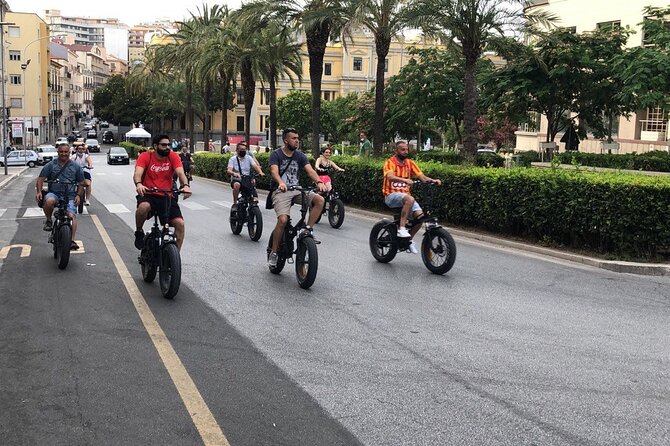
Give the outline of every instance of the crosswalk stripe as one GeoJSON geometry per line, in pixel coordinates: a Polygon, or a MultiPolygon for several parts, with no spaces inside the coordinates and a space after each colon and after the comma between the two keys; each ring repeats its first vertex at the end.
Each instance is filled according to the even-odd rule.
{"type": "Polygon", "coordinates": [[[131,212],[125,205],[121,204],[106,204],[104,205],[110,213],[129,213],[131,212]]]}
{"type": "Polygon", "coordinates": [[[34,175],[32,174],[26,174],[22,176],[26,177],[34,177],[34,175]]]}
{"type": "Polygon", "coordinates": [[[105,176],[108,174],[104,172],[96,172],[95,175],[98,176],[105,176]]]}
{"type": "Polygon", "coordinates": [[[118,176],[125,175],[125,173],[119,172],[114,172],[114,175],[118,176]]]}
{"type": "Polygon", "coordinates": [[[23,216],[24,217],[39,217],[44,216],[44,213],[42,209],[38,207],[29,207],[31,208],[26,208],[26,210],[23,216]]]}
{"type": "Polygon", "coordinates": [[[184,201],[180,200],[179,204],[181,208],[182,207],[192,210],[206,210],[210,209],[210,208],[196,202],[192,202],[184,200],[184,201]]]}
{"type": "Polygon", "coordinates": [[[3,208],[0,208],[0,217],[5,213],[7,209],[3,208]]]}
{"type": "Polygon", "coordinates": [[[231,208],[232,204],[232,203],[221,201],[212,201],[212,203],[216,204],[223,207],[230,208],[231,208]]]}

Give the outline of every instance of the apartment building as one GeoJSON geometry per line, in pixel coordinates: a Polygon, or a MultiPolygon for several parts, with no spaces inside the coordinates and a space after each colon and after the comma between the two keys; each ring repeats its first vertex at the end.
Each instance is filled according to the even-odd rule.
{"type": "Polygon", "coordinates": [[[128,60],[128,26],[120,22],[115,18],[96,18],[72,16],[63,16],[60,10],[56,9],[49,9],[44,12],[44,17],[49,26],[52,35],[61,34],[65,34],[72,37],[73,43],[78,45],[104,47],[109,54],[113,55],[122,60],[128,60]]]}
{"type": "MultiPolygon", "coordinates": [[[[591,0],[587,2],[576,0],[529,0],[528,10],[541,10],[549,12],[561,19],[557,26],[573,29],[576,33],[590,32],[602,27],[624,27],[628,26],[637,32],[629,38],[628,47],[644,45],[644,37],[640,24],[643,20],[643,8],[647,6],[668,7],[668,0],[633,0],[625,2],[614,2],[606,0],[591,0]]],[[[641,153],[653,150],[667,150],[670,137],[668,130],[668,113],[659,107],[640,110],[628,119],[621,117],[616,124],[613,136],[616,142],[614,146],[610,147],[601,141],[590,138],[581,142],[579,149],[587,152],[600,153],[609,149],[619,153],[641,153]]],[[[516,147],[521,150],[537,150],[546,139],[547,123],[545,117],[537,115],[536,132],[526,126],[516,133],[517,137],[516,147]]],[[[559,142],[563,134],[557,134],[555,141],[561,151],[563,144],[559,142]]]]}
{"type": "Polygon", "coordinates": [[[137,63],[144,63],[146,60],[145,55],[146,49],[155,35],[163,35],[167,33],[171,33],[176,32],[177,28],[173,22],[167,21],[160,21],[149,24],[140,24],[129,29],[128,36],[128,60],[130,68],[137,63]]]}

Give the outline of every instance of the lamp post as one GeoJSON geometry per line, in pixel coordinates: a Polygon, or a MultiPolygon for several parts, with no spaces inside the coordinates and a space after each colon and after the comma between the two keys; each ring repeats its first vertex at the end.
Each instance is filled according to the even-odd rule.
{"type": "Polygon", "coordinates": [[[1,93],[2,119],[2,126],[1,124],[2,132],[1,140],[4,162],[4,174],[8,175],[6,142],[7,128],[7,111],[5,105],[5,69],[4,46],[4,26],[14,25],[16,23],[10,22],[0,22],[0,60],[1,64],[0,69],[0,75],[2,84],[1,93]]]}

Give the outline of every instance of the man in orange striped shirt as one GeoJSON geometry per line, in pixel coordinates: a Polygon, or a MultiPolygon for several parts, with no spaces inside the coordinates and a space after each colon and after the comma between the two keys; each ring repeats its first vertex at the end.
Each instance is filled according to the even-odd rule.
{"type": "MultiPolygon", "coordinates": [[[[422,225],[413,225],[410,232],[406,227],[411,212],[413,217],[416,218],[422,215],[422,209],[410,193],[410,187],[413,183],[412,176],[416,177],[422,182],[431,182],[441,185],[441,180],[427,177],[416,164],[407,157],[409,152],[407,142],[403,141],[397,141],[394,148],[394,155],[385,162],[383,169],[384,178],[382,191],[385,197],[385,205],[394,208],[402,207],[400,218],[400,225],[398,229],[398,237],[413,239],[422,225]]],[[[411,253],[417,254],[418,250],[412,240],[409,247],[411,253]]]]}

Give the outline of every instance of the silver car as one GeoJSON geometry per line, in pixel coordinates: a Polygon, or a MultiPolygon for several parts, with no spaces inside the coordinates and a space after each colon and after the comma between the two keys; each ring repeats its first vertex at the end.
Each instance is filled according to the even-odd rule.
{"type": "MultiPolygon", "coordinates": [[[[7,166],[21,166],[26,165],[31,168],[36,166],[39,162],[39,158],[36,152],[32,150],[15,150],[10,152],[7,156],[7,166]]],[[[0,166],[4,166],[4,158],[0,156],[0,166]]]]}
{"type": "Polygon", "coordinates": [[[38,156],[38,164],[44,165],[52,160],[57,157],[57,150],[55,146],[50,144],[42,144],[44,145],[37,146],[35,151],[37,152],[38,156]]]}
{"type": "Polygon", "coordinates": [[[107,157],[107,164],[113,164],[117,163],[122,164],[129,164],[129,157],[127,152],[125,148],[121,147],[111,147],[108,152],[107,157]]]}

